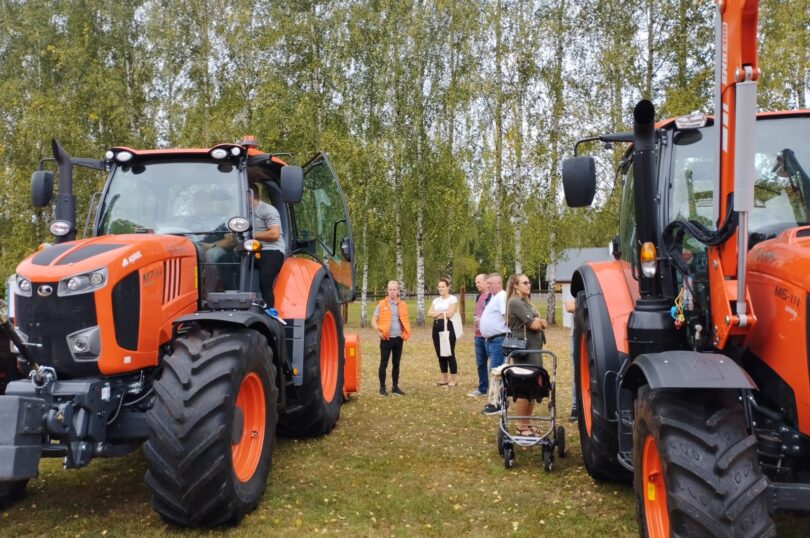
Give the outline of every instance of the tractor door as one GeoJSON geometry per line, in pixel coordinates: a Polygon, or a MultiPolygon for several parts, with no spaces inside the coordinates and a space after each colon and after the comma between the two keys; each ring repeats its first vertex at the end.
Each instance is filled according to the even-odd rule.
{"type": "Polygon", "coordinates": [[[304,186],[301,202],[294,206],[294,232],[297,245],[306,245],[306,250],[327,267],[337,284],[340,302],[348,302],[354,299],[355,293],[354,247],[346,200],[334,170],[326,154],[320,152],[304,166],[304,186]]]}

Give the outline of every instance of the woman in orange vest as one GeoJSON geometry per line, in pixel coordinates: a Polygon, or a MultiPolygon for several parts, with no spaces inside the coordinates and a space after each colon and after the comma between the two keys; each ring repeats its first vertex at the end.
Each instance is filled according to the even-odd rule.
{"type": "Polygon", "coordinates": [[[389,357],[393,356],[392,365],[392,394],[401,396],[405,394],[399,387],[399,367],[404,342],[408,339],[410,332],[407,304],[399,298],[400,289],[397,281],[390,281],[387,286],[387,297],[379,302],[372,317],[372,326],[380,337],[380,354],[381,358],[379,369],[380,395],[387,396],[385,380],[389,357]]]}

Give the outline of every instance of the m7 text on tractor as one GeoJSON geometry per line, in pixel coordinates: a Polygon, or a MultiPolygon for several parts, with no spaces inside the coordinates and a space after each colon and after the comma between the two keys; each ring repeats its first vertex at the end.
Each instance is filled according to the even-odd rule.
{"type": "MultiPolygon", "coordinates": [[[[54,140],[53,151],[58,170],[58,190],[50,229],[56,240],[20,263],[8,282],[6,315],[1,317],[4,336],[11,340],[15,369],[4,368],[0,407],[0,506],[22,497],[28,480],[36,476],[40,457],[64,457],[65,468],[81,468],[97,457],[119,457],[143,445],[148,466],[145,481],[151,491],[153,508],[167,521],[182,526],[210,526],[235,522],[257,505],[265,489],[276,435],[319,436],[335,428],[346,393],[356,391],[360,343],[355,335],[344,335],[340,304],[354,299],[353,239],[344,195],[327,155],[319,154],[302,167],[288,165],[279,155],[260,152],[251,136],[240,143],[201,149],[139,150],[116,146],[100,160],[73,158],[54,140]],[[262,243],[254,238],[256,199],[277,208],[287,252],[274,286],[275,312],[260,301],[256,262],[262,255],[262,243]],[[72,187],[75,165],[109,172],[102,192],[92,198],[82,240],[76,240],[76,205],[72,187]]],[[[53,195],[54,175],[39,170],[32,175],[32,203],[41,208],[49,205],[53,195]]]]}
{"type": "MultiPolygon", "coordinates": [[[[757,2],[737,0],[717,3],[716,115],[714,119],[698,114],[654,123],[655,107],[645,100],[634,107],[634,132],[605,134],[588,140],[632,143],[619,165],[623,183],[619,231],[613,246],[615,260],[581,266],[573,277],[572,290],[576,297],[574,352],[581,449],[588,473],[599,480],[634,482],[639,527],[643,536],[773,536],[773,510],[810,511],[810,262],[810,178],[804,168],[810,163],[810,111],[756,113],[756,86],[759,72],[756,61],[757,2]]],[[[596,189],[595,158],[582,156],[564,161],[563,180],[567,203],[574,207],[591,205],[596,189]]]]}

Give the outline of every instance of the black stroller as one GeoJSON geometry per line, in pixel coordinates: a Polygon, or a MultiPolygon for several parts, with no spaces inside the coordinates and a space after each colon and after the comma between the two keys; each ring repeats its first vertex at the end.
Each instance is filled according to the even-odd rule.
{"type": "Polygon", "coordinates": [[[499,452],[503,457],[505,467],[509,469],[513,466],[515,458],[515,446],[528,447],[540,446],[544,471],[550,472],[552,468],[554,459],[554,448],[556,447],[560,458],[565,457],[565,431],[563,426],[557,426],[555,401],[556,389],[556,375],[557,359],[554,353],[544,350],[525,349],[511,351],[506,358],[506,363],[501,372],[502,384],[500,390],[501,412],[497,439],[499,452]],[[548,396],[549,401],[548,405],[549,415],[509,416],[509,406],[519,398],[540,402],[548,396]],[[537,354],[549,356],[552,364],[551,377],[545,368],[531,364],[513,363],[514,356],[524,354],[537,354]],[[547,425],[548,427],[530,435],[511,434],[509,430],[509,423],[519,421],[547,425]]]}

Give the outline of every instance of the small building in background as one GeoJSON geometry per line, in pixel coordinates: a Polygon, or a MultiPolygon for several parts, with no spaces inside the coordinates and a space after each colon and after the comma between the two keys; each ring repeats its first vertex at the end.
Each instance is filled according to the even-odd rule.
{"type": "Polygon", "coordinates": [[[554,264],[550,265],[546,268],[546,280],[548,280],[553,273],[556,284],[560,286],[563,304],[563,326],[567,328],[573,327],[573,314],[566,312],[564,305],[566,300],[573,298],[571,291],[571,283],[573,275],[576,269],[587,262],[594,262],[605,261],[613,259],[608,247],[592,247],[590,248],[577,248],[567,249],[563,251],[560,257],[554,264]]]}

